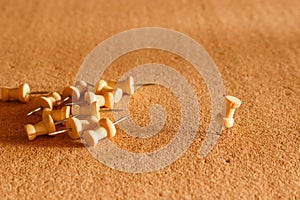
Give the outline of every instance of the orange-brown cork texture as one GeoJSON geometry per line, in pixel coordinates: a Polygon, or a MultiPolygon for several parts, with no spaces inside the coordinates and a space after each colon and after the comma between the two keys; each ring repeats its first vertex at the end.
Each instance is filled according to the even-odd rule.
{"type": "MultiPolygon", "coordinates": [[[[300,71],[300,17],[298,0],[242,1],[203,1],[199,0],[157,1],[140,0],[133,1],[75,0],[71,1],[61,0],[48,1],[44,0],[0,0],[0,85],[14,87],[26,82],[36,91],[61,91],[69,85],[73,85],[78,68],[92,49],[101,42],[117,33],[137,27],[156,26],[177,30],[193,38],[203,46],[215,61],[222,76],[227,94],[235,96],[242,101],[242,105],[236,111],[234,117],[235,122],[233,127],[224,131],[210,154],[201,160],[196,156],[203,142],[211,118],[210,97],[204,81],[192,66],[179,56],[159,50],[143,50],[129,53],[121,57],[111,64],[102,78],[118,80],[124,72],[138,65],[152,62],[165,64],[177,70],[189,81],[197,96],[201,112],[200,125],[194,141],[186,153],[172,164],[156,172],[140,174],[125,173],[111,169],[94,158],[81,143],[71,140],[67,134],[62,134],[55,137],[40,136],[29,143],[24,128],[24,124],[34,124],[41,120],[39,114],[26,119],[26,113],[35,108],[31,101],[27,105],[17,102],[0,102],[0,199],[38,199],[42,198],[59,199],[217,199],[221,197],[231,199],[296,199],[300,197],[299,179],[300,141],[299,137],[300,125],[299,101],[300,95],[299,81],[300,71]]],[[[173,93],[161,86],[150,86],[137,90],[131,98],[130,105],[131,117],[138,125],[147,125],[150,119],[147,114],[151,105],[158,103],[165,107],[167,120],[161,132],[148,139],[136,139],[126,134],[116,126],[118,134],[110,140],[121,148],[135,152],[145,152],[154,151],[169,143],[178,130],[180,121],[180,105],[173,93]]]]}

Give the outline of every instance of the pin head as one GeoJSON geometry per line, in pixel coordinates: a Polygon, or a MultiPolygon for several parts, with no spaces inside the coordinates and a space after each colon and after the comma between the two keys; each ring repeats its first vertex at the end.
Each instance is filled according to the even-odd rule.
{"type": "Polygon", "coordinates": [[[80,98],[80,93],[79,89],[73,86],[69,86],[65,88],[62,93],[62,98],[64,99],[68,97],[71,97],[72,99],[72,101],[78,101],[80,98]]]}
{"type": "Polygon", "coordinates": [[[36,137],[35,131],[36,132],[34,125],[30,124],[26,124],[25,126],[24,124],[24,127],[26,131],[28,139],[29,141],[30,139],[30,141],[35,139],[36,137]]]}
{"type": "Polygon", "coordinates": [[[74,117],[70,118],[66,121],[66,128],[69,129],[68,134],[71,139],[78,139],[80,137],[80,133],[82,130],[82,125],[79,119],[78,119],[74,117]]]}
{"type": "Polygon", "coordinates": [[[235,109],[240,107],[241,105],[241,100],[240,100],[237,98],[236,97],[227,95],[226,98],[226,102],[228,106],[235,109]]]}
{"type": "Polygon", "coordinates": [[[99,124],[101,128],[102,127],[106,129],[107,133],[107,137],[110,138],[114,137],[116,134],[116,129],[113,123],[110,119],[106,118],[103,118],[99,120],[99,124]]]}
{"type": "Polygon", "coordinates": [[[134,80],[132,76],[130,76],[129,78],[128,76],[127,83],[128,87],[127,91],[129,95],[133,95],[134,93],[134,80]]]}
{"type": "Polygon", "coordinates": [[[37,99],[35,103],[37,105],[38,105],[43,108],[48,108],[52,110],[53,109],[53,105],[51,101],[46,97],[41,97],[37,99]]]}
{"type": "Polygon", "coordinates": [[[123,95],[123,93],[122,89],[118,88],[115,88],[113,92],[114,103],[118,103],[121,99],[123,95]]]}
{"type": "Polygon", "coordinates": [[[79,89],[79,91],[82,95],[84,93],[88,90],[88,86],[87,83],[85,81],[78,81],[75,83],[75,87],[79,89]]]}
{"type": "MultiPolygon", "coordinates": [[[[97,101],[97,99],[96,95],[92,92],[86,92],[84,96],[84,102],[85,100],[88,104],[92,104],[92,103],[97,101]]],[[[104,99],[103,97],[103,101],[106,101],[104,99]]]]}
{"type": "Polygon", "coordinates": [[[107,86],[107,82],[103,80],[100,80],[96,83],[95,88],[95,94],[103,94],[101,92],[104,87],[107,86]]]}
{"type": "Polygon", "coordinates": [[[116,83],[115,88],[120,88],[124,91],[123,92],[129,95],[135,94],[134,93],[134,89],[135,91],[134,84],[134,80],[132,76],[129,76],[128,78],[123,81],[120,81],[116,83]]]}
{"type": "Polygon", "coordinates": [[[50,112],[46,112],[42,113],[42,120],[48,132],[54,132],[56,129],[53,118],[51,116],[49,113],[50,112]]]}
{"type": "Polygon", "coordinates": [[[28,102],[30,99],[30,88],[28,84],[26,83],[25,83],[21,85],[18,89],[19,100],[22,102],[28,102]]]}

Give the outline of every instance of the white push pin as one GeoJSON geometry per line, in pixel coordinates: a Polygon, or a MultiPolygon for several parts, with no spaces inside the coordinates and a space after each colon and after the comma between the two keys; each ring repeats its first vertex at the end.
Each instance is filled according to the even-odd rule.
{"type": "Polygon", "coordinates": [[[112,93],[113,95],[114,103],[118,103],[121,99],[123,95],[123,93],[122,89],[115,87],[114,88],[107,85],[107,82],[103,80],[100,80],[96,83],[95,88],[95,94],[98,95],[105,95],[107,93],[112,93]]]}
{"type": "Polygon", "coordinates": [[[84,94],[87,90],[88,92],[88,88],[89,84],[87,82],[83,81],[78,81],[75,83],[75,87],[79,90],[80,94],[84,94]]]}
{"type": "Polygon", "coordinates": [[[71,108],[71,114],[74,116],[82,115],[85,116],[96,116],[97,119],[100,119],[100,107],[98,103],[99,102],[93,102],[92,104],[85,106],[73,105],[71,108]]]}
{"type": "Polygon", "coordinates": [[[135,88],[135,87],[139,87],[146,86],[155,85],[151,83],[138,84],[134,84],[134,80],[132,76],[129,76],[129,77],[122,81],[116,82],[118,81],[112,80],[112,79],[107,82],[108,86],[112,87],[113,88],[121,88],[123,92],[129,95],[130,95],[134,94],[135,88]]]}
{"type": "Polygon", "coordinates": [[[50,115],[55,122],[61,121],[66,119],[70,117],[71,111],[71,107],[69,106],[65,106],[60,109],[58,110],[52,110],[48,108],[46,108],[43,110],[43,114],[45,111],[45,113],[50,114],[50,115]]]}
{"type": "Polygon", "coordinates": [[[119,123],[127,118],[127,116],[126,116],[124,117],[123,117],[114,122],[107,118],[103,118],[99,120],[99,126],[94,130],[88,130],[84,131],[82,135],[82,139],[86,142],[87,145],[92,146],[96,146],[99,140],[100,140],[106,137],[109,138],[111,138],[115,136],[116,134],[116,130],[115,126],[118,122],[119,123]]]}
{"type": "Polygon", "coordinates": [[[56,92],[53,92],[48,95],[49,96],[38,98],[35,102],[35,106],[36,104],[37,108],[29,112],[27,115],[28,116],[32,115],[32,114],[41,110],[45,108],[48,108],[52,110],[54,106],[58,104],[61,100],[61,96],[56,92]]]}
{"type": "Polygon", "coordinates": [[[217,118],[217,122],[226,128],[231,128],[234,124],[234,119],[233,117],[236,109],[240,107],[241,103],[241,102],[238,98],[231,96],[226,96],[226,109],[225,116],[221,115],[223,114],[218,114],[216,120],[217,118]]]}
{"type": "Polygon", "coordinates": [[[21,84],[18,88],[10,88],[5,86],[1,88],[0,96],[0,100],[4,101],[17,100],[21,102],[27,102],[30,100],[30,96],[36,94],[46,94],[50,92],[42,91],[31,92],[30,89],[29,85],[27,83],[23,83],[25,84],[21,84]]]}
{"type": "Polygon", "coordinates": [[[88,118],[84,120],[80,120],[75,117],[68,118],[65,125],[66,127],[66,129],[50,133],[47,135],[51,135],[51,136],[67,132],[70,138],[73,139],[78,139],[82,133],[82,132],[86,130],[95,128],[98,124],[98,119],[94,116],[89,116],[88,118]]]}
{"type": "Polygon", "coordinates": [[[42,121],[34,125],[30,124],[26,124],[24,127],[27,133],[27,135],[29,140],[34,140],[37,136],[44,135],[49,134],[47,133],[53,132],[56,130],[53,119],[52,118],[48,113],[43,113],[42,117],[42,121]]]}

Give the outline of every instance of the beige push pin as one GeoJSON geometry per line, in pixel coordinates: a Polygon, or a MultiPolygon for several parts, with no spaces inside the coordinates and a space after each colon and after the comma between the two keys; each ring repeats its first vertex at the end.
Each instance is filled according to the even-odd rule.
{"type": "Polygon", "coordinates": [[[31,92],[30,89],[29,85],[27,83],[23,83],[25,84],[21,84],[18,88],[10,88],[5,86],[1,88],[0,96],[0,100],[5,101],[13,100],[17,100],[21,102],[27,102],[30,100],[30,96],[36,94],[46,94],[50,92],[42,91],[31,92]]]}
{"type": "Polygon", "coordinates": [[[81,133],[86,130],[95,128],[98,124],[98,119],[94,116],[89,116],[88,118],[84,120],[80,120],[75,117],[68,118],[66,122],[66,129],[50,133],[47,135],[51,135],[51,136],[67,132],[70,138],[72,139],[76,139],[80,138],[81,133]]]}
{"type": "Polygon", "coordinates": [[[84,94],[87,90],[88,92],[88,86],[89,84],[87,82],[83,81],[78,81],[75,83],[75,87],[79,90],[80,94],[84,94]]]}
{"type": "Polygon", "coordinates": [[[62,95],[62,100],[58,103],[60,104],[64,104],[62,103],[69,102],[71,100],[76,102],[77,101],[80,99],[80,94],[81,94],[79,89],[77,87],[73,86],[70,86],[66,87],[63,91],[61,97],[62,95]]]}
{"type": "Polygon", "coordinates": [[[45,112],[42,116],[42,121],[34,125],[30,124],[26,124],[24,127],[27,133],[28,139],[30,140],[34,140],[37,136],[44,135],[49,134],[47,133],[53,132],[56,130],[53,119],[52,118],[49,114],[45,112]]]}
{"type": "Polygon", "coordinates": [[[116,82],[118,81],[112,80],[110,80],[107,82],[108,86],[112,87],[113,88],[121,88],[123,92],[129,95],[130,95],[134,94],[135,88],[135,87],[139,87],[146,86],[155,85],[152,83],[146,83],[138,84],[134,84],[134,80],[132,76],[129,76],[129,77],[122,81],[116,82]]]}
{"type": "Polygon", "coordinates": [[[107,93],[106,93],[103,95],[105,99],[105,102],[104,107],[111,108],[115,107],[114,106],[115,100],[114,102],[114,97],[113,93],[109,92],[107,93]]]}
{"type": "Polygon", "coordinates": [[[98,103],[100,107],[113,108],[115,103],[114,101],[114,97],[112,93],[110,92],[106,93],[103,95],[98,95],[92,92],[86,92],[84,95],[84,101],[72,102],[64,104],[67,106],[82,105],[86,104],[90,105],[95,102],[99,102],[98,103]]]}
{"type": "Polygon", "coordinates": [[[109,108],[113,108],[114,104],[114,101],[113,94],[109,92],[104,94],[105,95],[96,95],[95,93],[91,92],[86,92],[84,98],[85,101],[89,104],[90,104],[94,102],[98,102],[99,106],[101,107],[103,106],[109,108]]]}
{"type": "Polygon", "coordinates": [[[64,89],[62,93],[62,98],[63,98],[60,103],[61,104],[68,102],[68,103],[64,105],[74,105],[75,103],[75,102],[78,104],[83,102],[77,102],[83,94],[87,92],[88,90],[89,83],[88,83],[84,81],[77,81],[75,84],[75,86],[69,86],[64,89]],[[71,104],[70,100],[74,101],[71,104]]]}
{"type": "Polygon", "coordinates": [[[32,115],[32,114],[41,110],[45,108],[53,109],[53,106],[57,105],[61,100],[61,96],[56,92],[53,92],[48,95],[49,96],[43,97],[41,97],[37,99],[35,103],[37,107],[37,108],[29,112],[27,115],[28,116],[32,115]]]}
{"type": "MultiPolygon", "coordinates": [[[[98,102],[98,103],[101,108],[102,105],[103,107],[105,103],[105,99],[103,95],[96,95],[95,93],[91,92],[86,92],[84,96],[84,101],[88,103],[88,104],[92,104],[94,102],[98,102]]],[[[113,99],[112,100],[113,102],[113,99]]]]}
{"type": "Polygon", "coordinates": [[[100,140],[106,137],[111,138],[115,136],[116,134],[116,130],[115,126],[118,122],[119,123],[127,118],[127,116],[126,116],[124,117],[123,117],[114,122],[113,122],[107,118],[103,118],[99,120],[99,126],[94,130],[88,130],[84,131],[82,135],[82,139],[86,142],[87,145],[92,146],[96,146],[99,140],[100,140]]]}
{"type": "Polygon", "coordinates": [[[77,115],[75,116],[79,115],[88,116],[93,115],[91,116],[96,116],[97,119],[100,119],[100,107],[98,102],[93,102],[92,104],[85,106],[73,105],[71,108],[71,114],[73,115],[77,115]]]}
{"type": "Polygon", "coordinates": [[[52,110],[48,108],[46,108],[43,110],[43,114],[45,111],[45,113],[50,114],[52,118],[55,122],[64,120],[70,117],[71,109],[71,107],[69,106],[65,106],[60,109],[58,110],[52,110]]]}
{"type": "Polygon", "coordinates": [[[232,127],[234,123],[234,119],[233,117],[236,109],[240,107],[241,103],[241,102],[238,98],[231,96],[226,96],[226,109],[225,116],[222,116],[220,113],[217,117],[217,119],[218,123],[219,123],[226,128],[230,128],[232,127]]]}
{"type": "Polygon", "coordinates": [[[113,95],[114,103],[118,103],[121,99],[123,95],[123,93],[122,89],[115,87],[114,88],[107,85],[107,82],[103,80],[100,80],[96,83],[95,88],[95,94],[98,95],[104,95],[108,93],[112,93],[113,95]]]}

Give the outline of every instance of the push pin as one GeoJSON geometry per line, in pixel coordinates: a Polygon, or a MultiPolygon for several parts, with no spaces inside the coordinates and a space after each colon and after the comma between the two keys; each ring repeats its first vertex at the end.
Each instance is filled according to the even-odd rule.
{"type": "Polygon", "coordinates": [[[103,106],[109,108],[113,108],[114,104],[114,99],[113,94],[109,92],[104,94],[105,95],[96,95],[95,93],[91,92],[86,92],[84,98],[84,99],[88,104],[92,104],[94,102],[98,102],[99,106],[101,107],[103,106]]]}
{"type": "Polygon", "coordinates": [[[105,95],[107,93],[112,93],[113,95],[114,103],[118,103],[121,99],[123,95],[123,93],[122,89],[115,87],[114,88],[107,85],[107,82],[103,80],[100,80],[96,83],[95,88],[95,94],[100,95],[105,95]]]}
{"type": "Polygon", "coordinates": [[[13,100],[18,100],[18,101],[26,103],[27,102],[30,100],[30,96],[36,94],[46,94],[50,92],[42,91],[31,92],[30,89],[29,85],[27,83],[23,83],[25,84],[21,84],[18,88],[12,88],[6,87],[6,86],[1,88],[0,96],[0,100],[6,101],[13,100]]]}
{"type": "Polygon", "coordinates": [[[128,78],[122,81],[116,82],[118,81],[112,80],[112,79],[107,82],[108,86],[112,87],[113,88],[121,88],[123,92],[129,95],[130,95],[134,94],[135,88],[135,87],[139,87],[146,86],[155,85],[152,83],[136,84],[134,84],[134,80],[132,76],[129,76],[128,78]]]}
{"type": "Polygon", "coordinates": [[[62,93],[62,99],[59,104],[64,104],[62,103],[69,102],[70,100],[74,101],[78,101],[80,98],[80,94],[81,94],[79,89],[77,87],[73,86],[69,86],[65,88],[62,93]]]}
{"type": "Polygon", "coordinates": [[[116,134],[116,130],[115,126],[118,122],[119,123],[127,118],[127,116],[123,117],[114,122],[107,118],[103,118],[99,120],[99,126],[94,130],[87,130],[83,132],[82,137],[88,146],[96,146],[99,140],[100,140],[106,137],[109,138],[111,138],[115,136],[116,134]]]}
{"type": "Polygon", "coordinates": [[[68,118],[65,125],[66,127],[66,129],[50,133],[47,135],[51,135],[51,136],[67,132],[70,138],[72,139],[76,139],[80,138],[81,133],[86,130],[95,128],[98,124],[98,119],[94,116],[89,116],[88,118],[84,120],[80,120],[75,117],[68,118]]]}
{"type": "Polygon", "coordinates": [[[92,104],[85,106],[73,105],[71,108],[71,114],[77,116],[77,115],[90,116],[94,116],[98,119],[100,119],[100,107],[98,102],[93,102],[92,104]]]}
{"type": "Polygon", "coordinates": [[[83,81],[78,81],[75,83],[75,87],[79,90],[80,94],[84,94],[87,90],[88,92],[88,88],[89,84],[87,82],[83,81]]]}
{"type": "Polygon", "coordinates": [[[28,116],[32,115],[32,114],[41,110],[45,108],[53,109],[53,106],[57,105],[61,100],[61,96],[56,92],[53,92],[48,95],[49,96],[43,97],[41,97],[37,99],[35,103],[35,104],[39,107],[29,112],[27,115],[28,116]]]}
{"type": "MultiPolygon", "coordinates": [[[[86,92],[84,96],[84,101],[88,103],[88,104],[92,104],[94,102],[98,102],[98,103],[100,107],[104,106],[105,102],[105,99],[103,95],[96,95],[95,93],[91,92],[86,92]]],[[[113,99],[112,100],[113,102],[113,99]]]]}
{"type": "Polygon", "coordinates": [[[49,114],[45,112],[42,116],[42,121],[34,125],[30,124],[26,124],[24,127],[27,133],[28,139],[30,140],[34,140],[37,136],[44,135],[49,134],[47,133],[53,132],[56,130],[53,119],[52,118],[49,114]]]}
{"type": "Polygon", "coordinates": [[[238,98],[231,96],[226,96],[226,110],[225,117],[221,115],[222,114],[217,115],[217,119],[218,123],[219,123],[226,128],[230,128],[232,127],[234,123],[234,119],[233,116],[235,112],[236,109],[240,107],[241,103],[241,102],[238,98]]]}
{"type": "Polygon", "coordinates": [[[58,110],[52,110],[48,108],[46,108],[43,110],[43,114],[44,112],[50,115],[54,121],[55,122],[61,121],[66,119],[70,117],[71,109],[71,107],[69,106],[65,106],[60,109],[58,110]]]}

